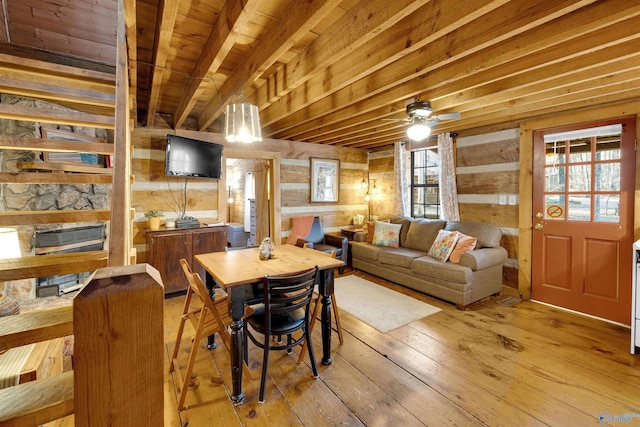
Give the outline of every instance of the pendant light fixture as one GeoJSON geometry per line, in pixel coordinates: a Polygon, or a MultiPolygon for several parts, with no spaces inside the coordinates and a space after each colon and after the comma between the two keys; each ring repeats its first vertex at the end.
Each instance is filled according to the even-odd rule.
{"type": "Polygon", "coordinates": [[[230,103],[225,106],[225,137],[228,142],[240,142],[249,143],[262,141],[259,113],[257,106],[251,104],[247,102],[242,101],[237,103],[230,103]]]}

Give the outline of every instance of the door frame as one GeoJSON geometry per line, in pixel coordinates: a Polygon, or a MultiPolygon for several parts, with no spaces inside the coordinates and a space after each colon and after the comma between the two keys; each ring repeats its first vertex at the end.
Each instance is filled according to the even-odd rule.
{"type": "MultiPolygon", "coordinates": [[[[533,134],[535,130],[592,122],[610,118],[629,116],[635,115],[640,117],[640,102],[631,102],[607,107],[559,115],[542,119],[520,123],[520,159],[519,192],[520,197],[519,212],[518,276],[518,289],[522,298],[531,299],[532,276],[533,214],[532,204],[533,200],[533,134]]],[[[636,148],[634,207],[634,217],[633,221],[634,233],[634,241],[640,237],[640,158],[636,148]]],[[[640,135],[640,120],[636,119],[636,135],[640,135]]]]}

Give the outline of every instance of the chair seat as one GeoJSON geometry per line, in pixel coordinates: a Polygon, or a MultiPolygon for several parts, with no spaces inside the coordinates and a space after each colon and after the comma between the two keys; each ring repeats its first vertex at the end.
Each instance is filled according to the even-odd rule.
{"type": "MultiPolygon", "coordinates": [[[[286,334],[287,331],[299,329],[305,318],[305,311],[302,307],[293,312],[279,313],[273,313],[271,319],[271,329],[272,333],[279,333],[286,334]]],[[[247,319],[247,321],[251,327],[261,334],[265,334],[266,330],[264,322],[264,304],[260,304],[252,307],[254,308],[254,314],[247,319]]]]}
{"type": "Polygon", "coordinates": [[[313,245],[313,249],[316,250],[324,252],[329,254],[333,251],[337,252],[336,253],[336,258],[337,258],[341,259],[342,253],[342,248],[325,244],[321,243],[314,243],[313,245]]]}

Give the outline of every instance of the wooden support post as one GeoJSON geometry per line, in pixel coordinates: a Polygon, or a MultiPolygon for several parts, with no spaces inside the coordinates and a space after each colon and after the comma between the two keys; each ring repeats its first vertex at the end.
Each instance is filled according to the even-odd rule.
{"type": "Polygon", "coordinates": [[[163,426],[164,421],[163,366],[163,300],[164,292],[160,275],[157,270],[147,264],[138,265],[100,268],[92,279],[74,299],[73,316],[75,340],[74,362],[75,425],[163,426]]]}

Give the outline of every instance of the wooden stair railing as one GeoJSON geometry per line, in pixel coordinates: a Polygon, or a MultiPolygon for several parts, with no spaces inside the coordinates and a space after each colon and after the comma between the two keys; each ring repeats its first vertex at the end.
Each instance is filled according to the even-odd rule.
{"type": "Polygon", "coordinates": [[[159,273],[146,263],[129,266],[100,268],[73,301],[73,306],[0,318],[0,350],[68,335],[72,332],[74,336],[74,370],[51,377],[33,381],[0,390],[0,426],[36,426],[74,413],[75,425],[118,425],[127,426],[150,425],[162,426],[164,422],[163,363],[163,301],[164,293],[159,273]]]}

